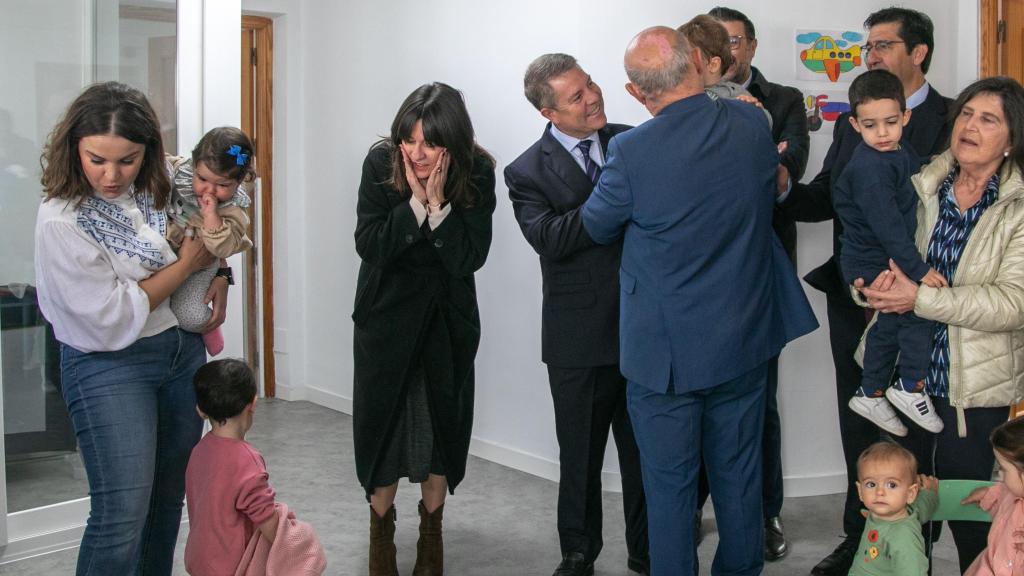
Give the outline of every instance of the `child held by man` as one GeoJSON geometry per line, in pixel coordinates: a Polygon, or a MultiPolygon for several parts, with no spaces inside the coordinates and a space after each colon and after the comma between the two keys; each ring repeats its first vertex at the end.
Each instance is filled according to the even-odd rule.
{"type": "MultiPolygon", "coordinates": [[[[934,287],[948,286],[948,280],[924,262],[915,243],[917,195],[910,178],[919,170],[918,155],[901,139],[903,127],[909,122],[911,111],[907,108],[902,84],[896,76],[885,70],[873,70],[858,76],[850,86],[851,125],[863,138],[833,188],[833,205],[842,225],[840,267],[844,280],[851,285],[860,277],[868,285],[894,261],[912,280],[934,287]]],[[[908,312],[903,314],[879,313],[866,333],[862,385],[848,403],[850,408],[892,435],[905,436],[908,430],[894,410],[894,406],[920,427],[936,433],[942,430],[943,424],[925,391],[925,381],[930,364],[934,323],[908,312]],[[899,378],[892,384],[898,357],[899,378]]]]}
{"type": "Polygon", "coordinates": [[[185,550],[185,568],[192,576],[220,576],[276,574],[317,575],[322,573],[327,562],[317,536],[308,524],[296,521],[285,505],[275,502],[275,491],[271,488],[263,456],[244,439],[252,425],[257,397],[256,379],[246,363],[235,359],[223,359],[210,362],[198,369],[194,378],[198,414],[210,421],[211,429],[192,450],[186,473],[186,495],[190,528],[185,550]]]}
{"type": "Polygon", "coordinates": [[[764,113],[770,128],[773,122],[771,115],[753,95],[741,85],[728,79],[728,74],[735,72],[735,59],[731,53],[729,34],[721,22],[706,14],[700,14],[678,28],[679,32],[683,33],[691,45],[699,50],[701,57],[701,74],[707,96],[713,100],[721,98],[739,100],[760,107],[764,113]]]}

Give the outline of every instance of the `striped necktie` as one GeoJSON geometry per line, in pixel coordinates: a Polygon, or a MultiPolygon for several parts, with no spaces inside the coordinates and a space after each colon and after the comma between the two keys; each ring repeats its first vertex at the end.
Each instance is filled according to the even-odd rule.
{"type": "Polygon", "coordinates": [[[601,174],[601,167],[590,157],[590,149],[593,142],[590,140],[581,140],[577,146],[583,155],[585,172],[593,184],[596,184],[601,174]]]}

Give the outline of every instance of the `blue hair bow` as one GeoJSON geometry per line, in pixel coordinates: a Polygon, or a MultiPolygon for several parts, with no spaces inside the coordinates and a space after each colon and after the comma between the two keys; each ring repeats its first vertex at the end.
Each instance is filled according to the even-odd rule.
{"type": "Polygon", "coordinates": [[[239,166],[244,166],[249,158],[249,154],[243,153],[241,147],[237,145],[231,145],[227,151],[227,154],[235,157],[236,164],[239,166]]]}

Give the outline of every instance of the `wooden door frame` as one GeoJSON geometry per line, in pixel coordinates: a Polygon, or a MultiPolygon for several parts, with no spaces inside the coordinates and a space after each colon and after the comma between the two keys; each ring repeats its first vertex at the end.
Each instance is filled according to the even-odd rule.
{"type": "Polygon", "coordinates": [[[979,69],[980,77],[985,77],[1000,74],[1000,54],[998,41],[1000,14],[1000,0],[979,0],[979,22],[980,26],[979,41],[979,69]]]}
{"type": "Polygon", "coordinates": [[[276,395],[276,377],[274,347],[273,232],[273,164],[272,160],[273,138],[272,112],[273,44],[272,40],[273,22],[270,18],[242,15],[243,44],[247,33],[254,34],[255,46],[249,55],[242,53],[242,129],[254,137],[257,172],[261,181],[259,201],[257,245],[248,253],[246,281],[247,321],[246,339],[256,364],[262,366],[263,391],[266,398],[276,395]],[[261,290],[257,293],[256,270],[258,270],[261,290]],[[262,354],[259,347],[262,334],[262,354]]]}

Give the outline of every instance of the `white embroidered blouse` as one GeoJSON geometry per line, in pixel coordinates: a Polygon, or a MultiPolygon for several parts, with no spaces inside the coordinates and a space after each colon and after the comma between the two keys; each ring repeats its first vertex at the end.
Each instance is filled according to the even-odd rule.
{"type": "Polygon", "coordinates": [[[53,326],[57,340],[84,352],[123,350],[139,339],[157,334],[178,324],[166,300],[151,312],[147,294],[139,287],[138,282],[178,259],[164,237],[167,224],[166,211],[154,209],[152,196],[147,193],[135,194],[133,188],[111,201],[95,194],[77,207],[67,200],[53,199],[42,202],[37,217],[35,236],[35,265],[40,310],[53,326]]]}

